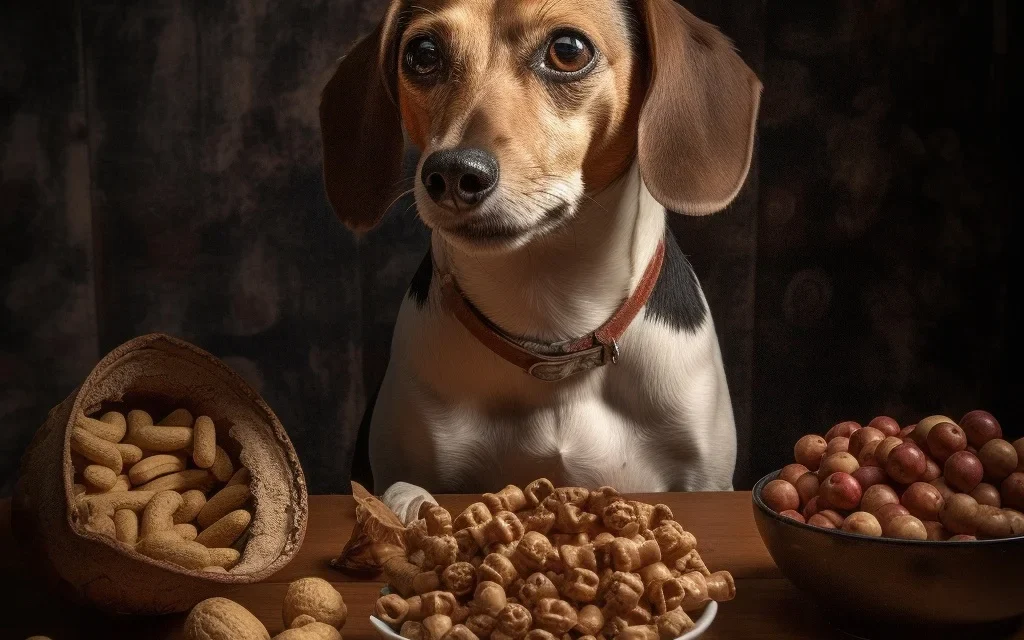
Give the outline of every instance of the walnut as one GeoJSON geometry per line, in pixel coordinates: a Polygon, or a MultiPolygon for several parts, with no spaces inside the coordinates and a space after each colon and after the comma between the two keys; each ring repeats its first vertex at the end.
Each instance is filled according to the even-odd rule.
{"type": "Polygon", "coordinates": [[[588,500],[585,506],[587,511],[598,516],[602,516],[605,508],[611,503],[622,499],[621,493],[611,487],[605,486],[590,492],[588,500]]]}
{"type": "Polygon", "coordinates": [[[424,501],[420,508],[420,517],[425,523],[427,533],[432,536],[452,535],[453,531],[452,518],[450,513],[447,509],[424,501]]]}
{"type": "Polygon", "coordinates": [[[510,544],[521,539],[525,532],[525,526],[513,512],[504,511],[497,514],[490,520],[482,525],[470,529],[471,534],[479,546],[484,547],[493,544],[510,544]]]}
{"type": "Polygon", "coordinates": [[[615,636],[615,640],[659,640],[659,636],[657,626],[646,625],[635,625],[628,627],[615,636]]]}
{"type": "Polygon", "coordinates": [[[560,636],[566,633],[578,623],[578,613],[572,605],[565,601],[552,598],[546,598],[539,601],[534,610],[534,618],[536,626],[551,633],[556,636],[560,636]]]}
{"type": "Polygon", "coordinates": [[[553,510],[553,503],[570,504],[582,508],[586,506],[590,493],[588,489],[580,487],[558,487],[547,497],[543,501],[546,505],[553,510]]]}
{"type": "Polygon", "coordinates": [[[706,577],[710,576],[711,572],[707,568],[701,557],[696,549],[695,549],[675,561],[673,568],[681,574],[688,573],[692,571],[698,571],[706,577]]]}
{"type": "Polygon", "coordinates": [[[441,582],[440,577],[437,572],[432,570],[421,572],[414,576],[412,584],[414,592],[420,595],[439,590],[441,586],[441,582]]]}
{"type": "Polygon", "coordinates": [[[555,524],[556,520],[556,514],[548,509],[544,505],[540,505],[535,508],[530,510],[520,512],[519,516],[527,532],[534,531],[546,535],[551,531],[555,524]]]}
{"type": "Polygon", "coordinates": [[[400,633],[401,636],[410,640],[426,640],[426,634],[420,622],[411,621],[407,621],[401,626],[400,633]]]}
{"type": "Polygon", "coordinates": [[[480,546],[472,534],[472,530],[468,529],[463,529],[453,533],[457,546],[457,553],[456,557],[457,561],[464,561],[471,562],[480,550],[480,546]]]}

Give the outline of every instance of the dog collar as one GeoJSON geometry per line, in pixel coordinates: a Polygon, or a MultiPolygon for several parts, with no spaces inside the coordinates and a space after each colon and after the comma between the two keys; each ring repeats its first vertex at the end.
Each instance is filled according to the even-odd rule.
{"type": "Polygon", "coordinates": [[[617,364],[619,357],[619,341],[626,330],[648,301],[660,275],[664,259],[665,247],[663,240],[658,246],[637,287],[606,323],[593,332],[574,340],[546,346],[549,353],[541,353],[508,334],[488,319],[468,301],[451,274],[443,276],[442,287],[445,302],[448,308],[468,331],[481,343],[497,355],[536,378],[545,381],[559,381],[581,372],[591,370],[610,363],[617,364]]]}

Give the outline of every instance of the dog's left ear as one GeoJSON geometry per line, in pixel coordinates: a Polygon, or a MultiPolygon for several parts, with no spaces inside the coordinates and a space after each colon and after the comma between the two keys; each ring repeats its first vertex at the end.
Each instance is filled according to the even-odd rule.
{"type": "Polygon", "coordinates": [[[700,20],[671,0],[637,0],[649,51],[649,74],[646,98],[640,116],[638,143],[638,156],[641,175],[651,194],[668,209],[682,213],[702,215],[720,211],[733,201],[745,181],[751,163],[762,84],[739,56],[728,39],[713,26],[700,20]]]}
{"type": "Polygon", "coordinates": [[[397,55],[394,50],[400,1],[394,0],[377,29],[358,43],[340,62],[336,71],[321,94],[320,113],[325,183],[329,199],[338,217],[355,231],[367,231],[379,223],[393,197],[397,196],[397,186],[402,175],[404,140],[400,111],[396,94],[396,75],[397,55]]]}

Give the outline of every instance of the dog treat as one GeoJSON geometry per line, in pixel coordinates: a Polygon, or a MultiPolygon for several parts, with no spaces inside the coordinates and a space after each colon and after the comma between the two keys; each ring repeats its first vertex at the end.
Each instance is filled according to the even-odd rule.
{"type": "Polygon", "coordinates": [[[85,530],[109,537],[143,555],[191,569],[227,571],[240,560],[241,550],[230,547],[243,537],[252,519],[248,469],[241,467],[236,471],[225,449],[217,445],[215,424],[207,415],[194,418],[186,409],[176,409],[155,424],[151,415],[145,411],[107,412],[98,418],[79,415],[70,439],[76,456],[76,495],[85,530]],[[198,466],[207,462],[209,469],[198,466]]]}
{"type": "Polygon", "coordinates": [[[888,416],[875,417],[865,428],[850,420],[836,424],[822,437],[811,433],[800,438],[794,448],[795,463],[783,467],[778,476],[761,489],[761,498],[768,507],[780,515],[812,526],[866,535],[929,541],[995,539],[1024,535],[1024,439],[1013,442],[1003,439],[1000,424],[989,412],[978,410],[967,413],[959,423],[944,415],[928,416],[905,428],[888,416]]]}
{"type": "MultiPolygon", "coordinates": [[[[418,519],[407,527],[385,506],[353,482],[357,505],[357,529],[342,555],[333,565],[365,576],[382,569],[392,593],[377,599],[373,615],[410,640],[490,640],[557,639],[568,637],[669,640],[694,627],[691,615],[712,600],[725,601],[735,598],[735,584],[728,572],[710,573],[696,549],[697,540],[676,521],[668,507],[627,500],[609,486],[592,491],[577,487],[558,487],[541,478],[520,489],[514,485],[484,496],[456,516],[433,504],[421,506],[418,519]]],[[[792,475],[811,473],[807,465],[791,469],[792,475]]],[[[799,500],[795,489],[785,492],[787,501],[799,500]]]]}

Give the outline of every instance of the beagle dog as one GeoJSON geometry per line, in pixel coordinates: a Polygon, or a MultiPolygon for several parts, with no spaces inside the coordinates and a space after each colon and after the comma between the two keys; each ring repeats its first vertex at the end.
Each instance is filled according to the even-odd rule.
{"type": "Polygon", "coordinates": [[[613,486],[625,492],[731,490],[737,447],[733,414],[715,328],[697,278],[666,226],[666,210],[699,216],[722,210],[736,197],[751,163],[761,84],[722,34],[670,0],[393,0],[380,25],[342,60],[323,94],[320,108],[327,192],[338,216],[357,232],[372,229],[406,186],[414,194],[418,215],[432,232],[430,248],[401,306],[386,374],[357,442],[354,480],[368,452],[373,484],[396,510],[410,516],[430,492],[484,492],[546,476],[558,485],[613,486]],[[401,181],[406,140],[421,151],[412,184],[401,181]]]}

